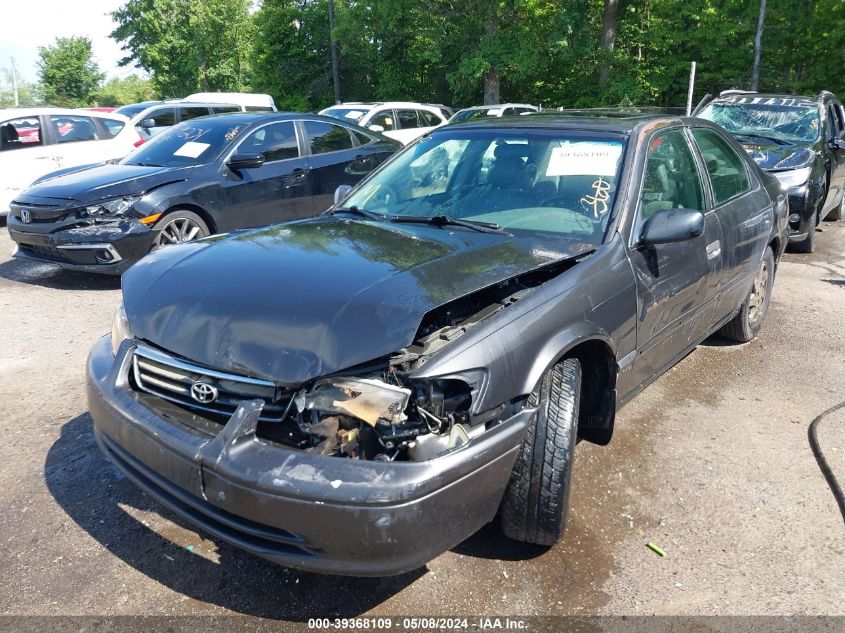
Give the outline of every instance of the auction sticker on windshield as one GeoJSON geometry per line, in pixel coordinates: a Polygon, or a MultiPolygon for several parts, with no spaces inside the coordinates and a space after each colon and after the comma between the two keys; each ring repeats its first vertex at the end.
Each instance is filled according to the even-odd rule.
{"type": "Polygon", "coordinates": [[[173,155],[191,158],[197,158],[211,145],[207,143],[201,143],[190,141],[184,144],[175,151],[173,155]]]}
{"type": "Polygon", "coordinates": [[[546,171],[547,177],[588,175],[597,176],[615,176],[622,151],[622,143],[585,142],[569,143],[553,148],[546,171]]]}

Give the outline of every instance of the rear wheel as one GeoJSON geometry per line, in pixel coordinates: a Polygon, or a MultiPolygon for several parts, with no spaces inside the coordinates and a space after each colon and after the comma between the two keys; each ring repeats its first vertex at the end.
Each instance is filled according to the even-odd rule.
{"type": "Polygon", "coordinates": [[[768,309],[774,277],[774,257],[771,247],[767,248],[748,296],[735,317],[720,329],[719,334],[728,339],[742,343],[751,341],[757,336],[762,328],[768,309]]]}
{"type": "Polygon", "coordinates": [[[182,209],[177,209],[162,217],[153,227],[155,234],[153,250],[166,246],[188,242],[210,235],[208,227],[202,218],[194,212],[182,209]]]}
{"type": "Polygon", "coordinates": [[[578,359],[569,358],[555,365],[543,377],[538,388],[529,398],[529,406],[537,406],[537,411],[529,425],[500,508],[501,527],[505,535],[512,539],[533,544],[553,545],[565,530],[574,453],[577,437],[577,424],[581,383],[581,368],[578,359]]]}

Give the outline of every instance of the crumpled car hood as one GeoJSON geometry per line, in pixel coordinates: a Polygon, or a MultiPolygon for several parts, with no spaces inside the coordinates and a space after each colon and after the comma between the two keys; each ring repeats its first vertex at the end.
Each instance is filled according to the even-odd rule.
{"type": "Polygon", "coordinates": [[[186,179],[195,166],[168,168],[145,166],[111,164],[105,163],[78,168],[74,168],[53,174],[29,187],[20,198],[31,197],[72,199],[82,203],[86,203],[113,197],[138,194],[166,183],[186,179]]]}
{"type": "MultiPolygon", "coordinates": [[[[749,155],[757,164],[761,168],[765,170],[773,170],[795,168],[801,165],[783,166],[779,163],[785,163],[789,157],[795,154],[807,154],[816,150],[814,144],[802,145],[782,145],[762,139],[754,142],[750,140],[743,139],[742,144],[744,148],[749,155]]],[[[804,160],[802,163],[810,161],[804,160]]]]}
{"type": "Polygon", "coordinates": [[[126,310],[133,335],[183,358],[220,370],[267,379],[288,387],[390,354],[411,343],[426,312],[460,297],[525,272],[593,249],[591,245],[561,240],[539,240],[428,226],[378,224],[324,217],[223,236],[163,249],[141,260],[124,274],[122,283],[126,310]]]}

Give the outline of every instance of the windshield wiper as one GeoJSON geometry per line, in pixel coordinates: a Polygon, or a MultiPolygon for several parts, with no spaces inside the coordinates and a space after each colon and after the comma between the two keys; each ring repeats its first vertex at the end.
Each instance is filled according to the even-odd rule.
{"type": "Polygon", "coordinates": [[[137,166],[160,167],[163,167],[164,165],[152,163],[138,162],[134,162],[136,163],[126,163],[137,166]]]}
{"type": "Polygon", "coordinates": [[[425,223],[440,227],[448,225],[460,226],[481,232],[501,234],[510,236],[511,234],[499,228],[498,224],[478,221],[458,219],[445,215],[438,215],[434,216],[389,216],[390,222],[405,223],[425,223]]]}
{"type": "Polygon", "coordinates": [[[334,215],[339,213],[343,213],[355,215],[376,221],[384,221],[387,219],[384,215],[361,208],[357,206],[351,206],[347,207],[336,207],[327,211],[325,215],[334,215]]]}
{"type": "Polygon", "coordinates": [[[735,136],[753,140],[756,139],[762,139],[766,140],[771,141],[779,145],[789,145],[790,143],[782,139],[775,137],[769,136],[753,133],[736,133],[735,136]]]}

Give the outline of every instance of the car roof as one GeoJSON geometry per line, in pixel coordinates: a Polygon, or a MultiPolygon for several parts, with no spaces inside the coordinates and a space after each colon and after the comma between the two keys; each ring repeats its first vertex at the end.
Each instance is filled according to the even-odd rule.
{"type": "Polygon", "coordinates": [[[228,121],[250,125],[254,123],[275,121],[300,120],[304,119],[321,121],[333,124],[346,123],[347,126],[354,128],[356,127],[353,121],[345,121],[335,118],[313,113],[291,112],[267,111],[238,111],[193,118],[189,121],[197,121],[207,119],[212,119],[216,121],[228,121]]]}
{"type": "Polygon", "coordinates": [[[462,123],[458,123],[434,130],[453,130],[457,128],[467,129],[506,128],[569,129],[613,132],[628,135],[636,128],[642,124],[649,122],[680,123],[689,121],[689,119],[673,115],[646,113],[633,113],[609,110],[600,112],[590,111],[570,111],[564,112],[546,111],[517,116],[493,117],[462,123]]]}
{"type": "Polygon", "coordinates": [[[77,109],[43,106],[39,107],[11,108],[4,109],[0,109],[0,119],[34,117],[44,115],[92,116],[113,119],[123,121],[127,120],[126,116],[112,112],[96,112],[77,109]]]}
{"type": "Polygon", "coordinates": [[[525,103],[513,103],[509,102],[507,103],[482,105],[463,108],[459,111],[484,110],[511,107],[525,107],[536,108],[537,106],[525,103]]]}
{"type": "Polygon", "coordinates": [[[367,108],[371,109],[377,107],[385,106],[392,107],[411,107],[415,108],[422,107],[436,109],[446,106],[416,102],[400,101],[378,101],[376,102],[345,102],[333,105],[326,109],[338,107],[367,108]]]}

